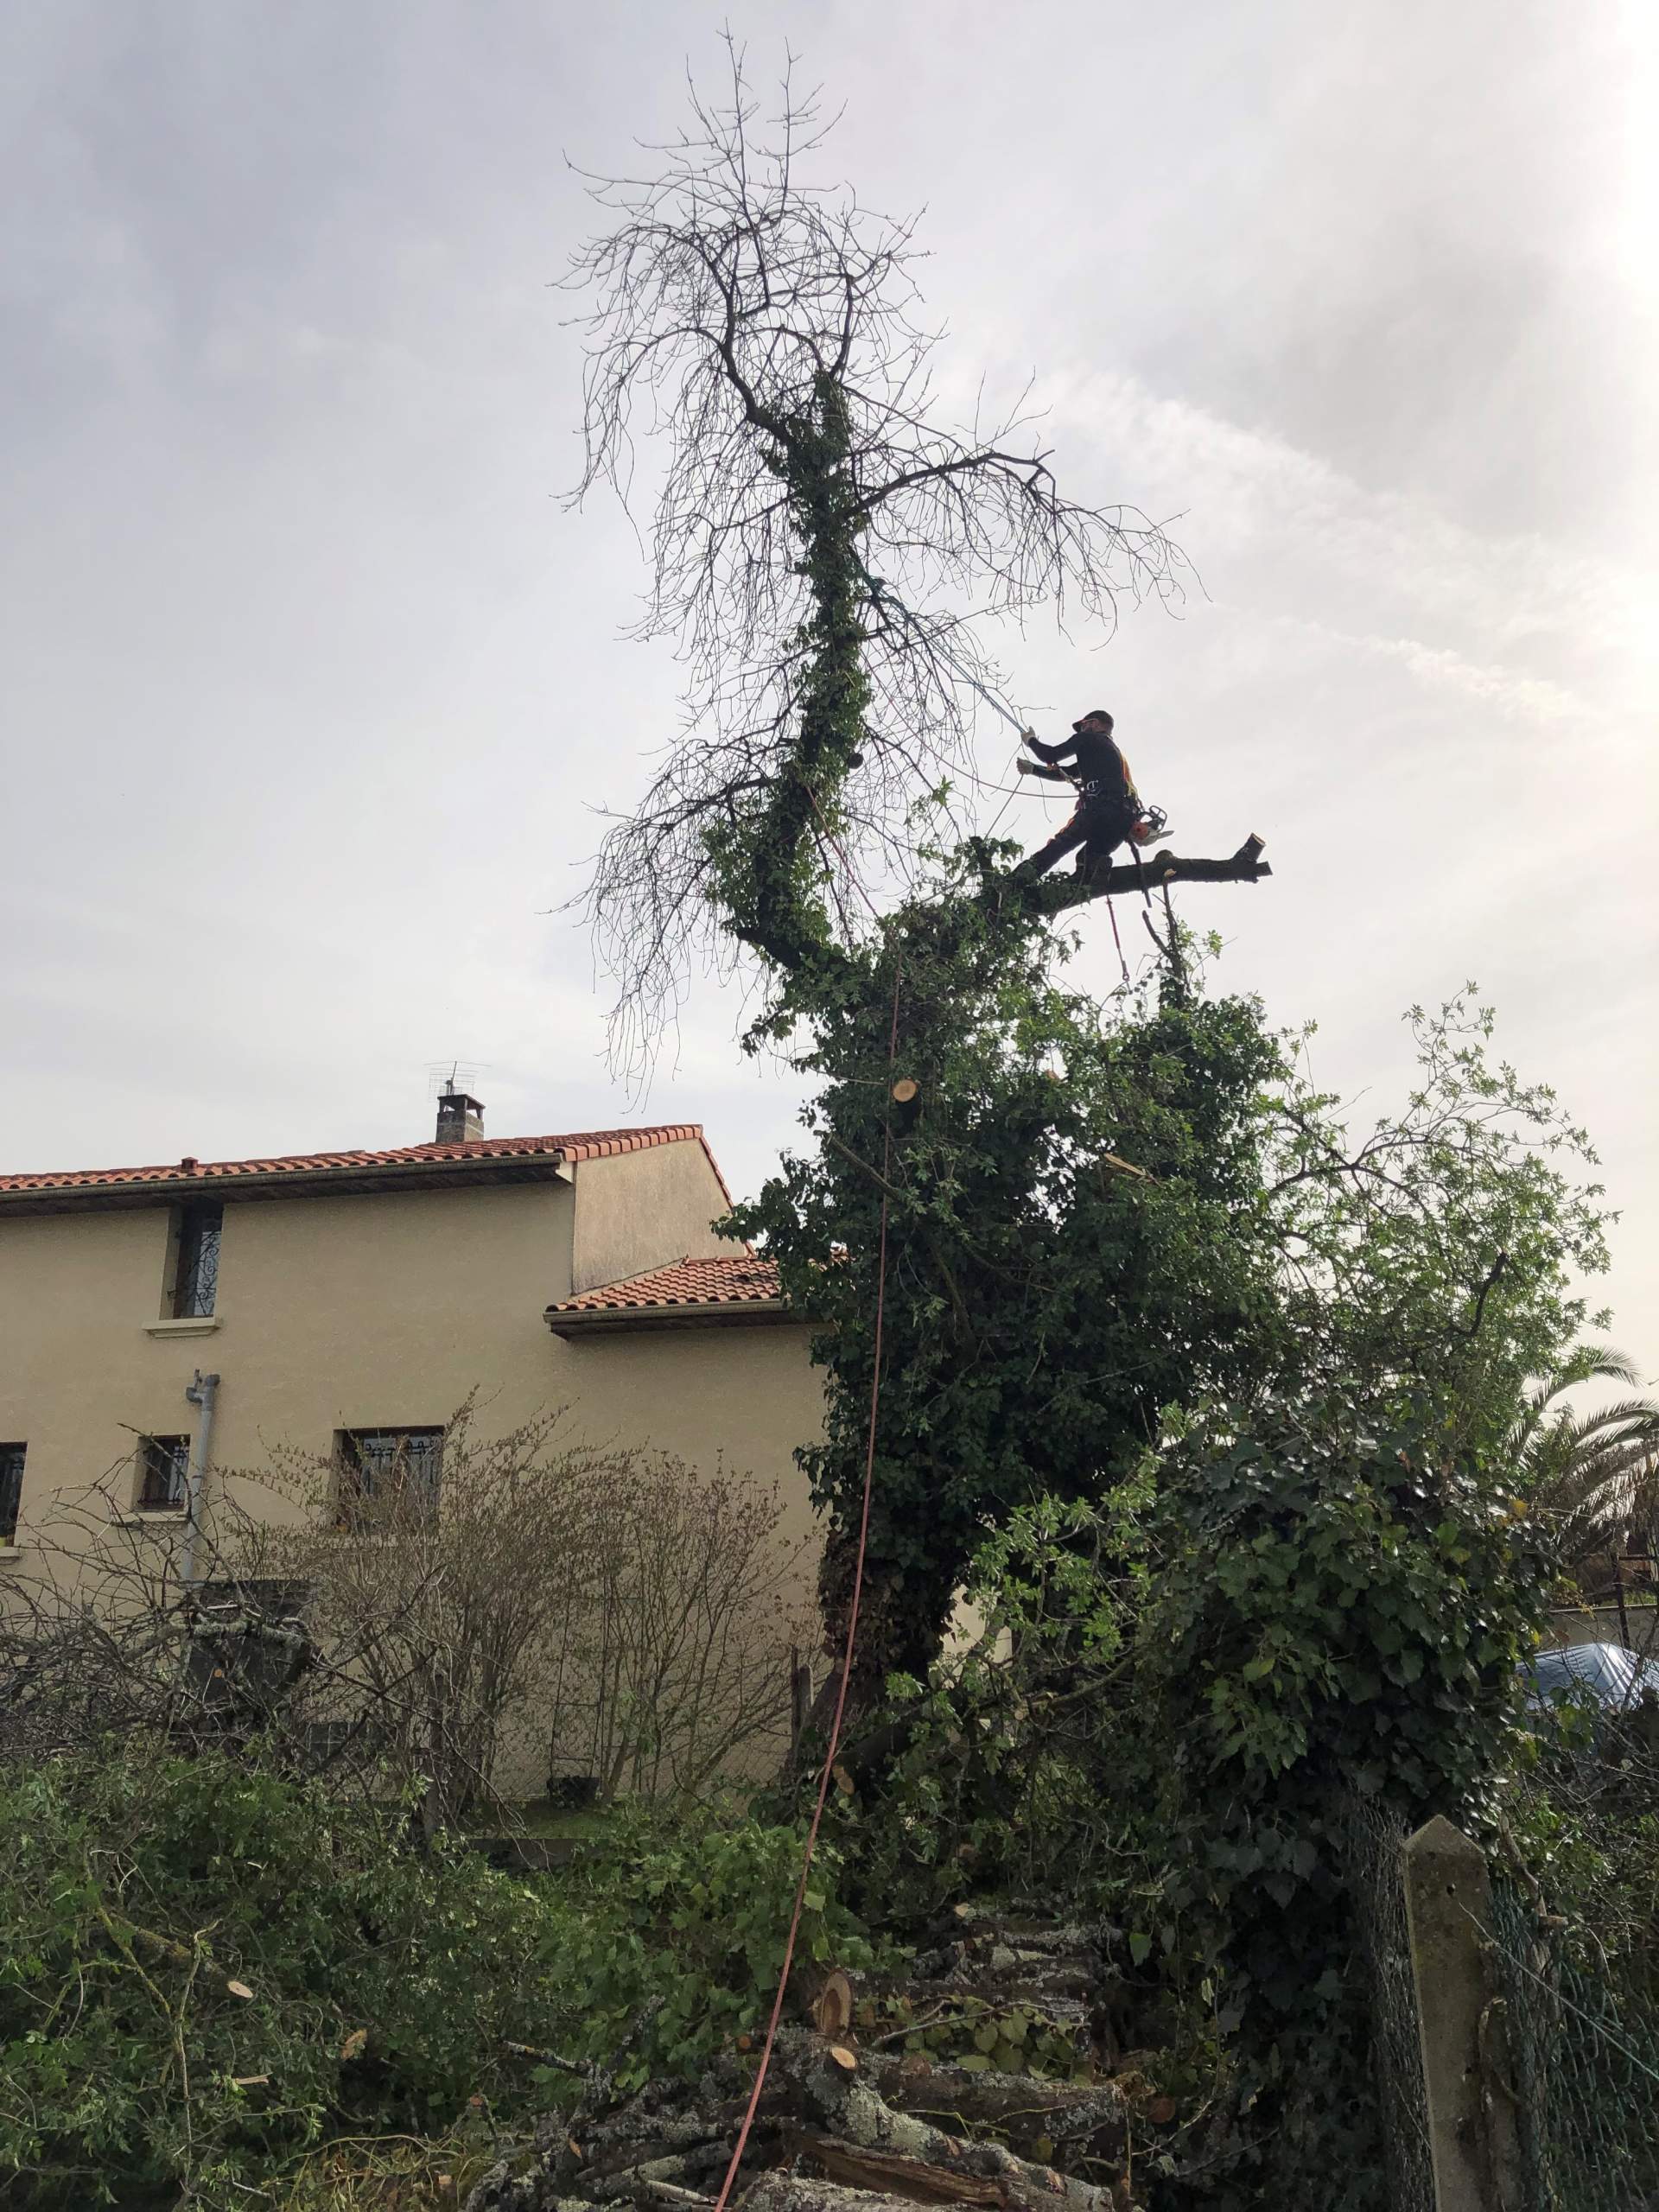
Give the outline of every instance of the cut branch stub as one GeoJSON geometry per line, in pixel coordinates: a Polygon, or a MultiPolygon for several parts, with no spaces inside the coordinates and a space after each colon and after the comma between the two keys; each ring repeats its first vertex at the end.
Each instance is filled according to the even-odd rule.
{"type": "Polygon", "coordinates": [[[920,1086],[917,1080],[909,1077],[900,1077],[892,1084],[891,1094],[893,1102],[900,1105],[908,1105],[917,1098],[919,1093],[920,1086]]]}
{"type": "Polygon", "coordinates": [[[849,1978],[842,1969],[836,1967],[829,1972],[814,2001],[812,2011],[813,2020],[820,2033],[829,2038],[842,2036],[851,2024],[854,2004],[854,1993],[849,1978]]]}

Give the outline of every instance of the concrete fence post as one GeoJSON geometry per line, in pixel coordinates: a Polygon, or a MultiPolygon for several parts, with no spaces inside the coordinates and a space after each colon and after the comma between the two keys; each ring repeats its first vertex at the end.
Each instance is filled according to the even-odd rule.
{"type": "Polygon", "coordinates": [[[1510,2054],[1505,2004],[1496,1972],[1490,1885],[1481,1849],[1439,1815],[1407,1840],[1404,1853],[1405,1892],[1427,2100],[1437,2212],[1521,2212],[1522,2178],[1516,2096],[1510,2054]]]}

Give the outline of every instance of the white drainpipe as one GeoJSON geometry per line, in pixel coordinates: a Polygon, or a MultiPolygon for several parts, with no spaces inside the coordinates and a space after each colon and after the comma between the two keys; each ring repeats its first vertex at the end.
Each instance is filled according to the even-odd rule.
{"type": "Polygon", "coordinates": [[[181,1580],[187,1588],[194,1581],[196,1553],[204,1478],[211,1464],[211,1446],[219,1377],[217,1373],[205,1375],[198,1369],[185,1392],[188,1401],[200,1409],[188,1464],[187,1484],[187,1517],[180,1564],[181,1580]]]}

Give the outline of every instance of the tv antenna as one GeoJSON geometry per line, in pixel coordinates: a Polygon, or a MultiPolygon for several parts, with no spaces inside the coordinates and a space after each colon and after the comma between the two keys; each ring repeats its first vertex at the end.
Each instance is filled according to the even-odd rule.
{"type": "Polygon", "coordinates": [[[454,1058],[428,1063],[429,1094],[435,1097],[456,1095],[476,1096],[479,1076],[487,1071],[488,1065],[454,1058]]]}

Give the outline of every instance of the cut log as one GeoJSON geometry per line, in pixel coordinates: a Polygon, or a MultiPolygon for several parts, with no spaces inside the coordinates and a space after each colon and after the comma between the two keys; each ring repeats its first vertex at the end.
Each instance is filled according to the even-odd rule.
{"type": "Polygon", "coordinates": [[[1159,1179],[1143,1167],[1124,1160],[1116,1154],[1108,1152],[1100,1155],[1101,1164],[1113,1172],[1128,1175],[1152,1183],[1156,1183],[1159,1179]]]}
{"type": "Polygon", "coordinates": [[[784,2147],[791,2156],[808,2158],[831,2180],[855,2189],[899,2197],[912,2203],[1000,2205],[1003,2198],[999,2183],[899,2154],[869,2151],[808,2129],[786,2131],[784,2147]]]}
{"type": "Polygon", "coordinates": [[[892,2195],[875,2195],[863,2190],[780,2171],[761,2176],[738,2201],[739,2212],[899,2212],[912,2201],[892,2195]]]}
{"type": "MultiPolygon", "coordinates": [[[[913,2026],[881,2032],[895,1995],[923,2025],[958,2005],[951,1985],[972,1976],[981,2001],[995,2012],[1017,1990],[1046,1984],[1040,2003],[1024,2005],[1032,2020],[1087,2030],[1088,2008],[1053,1986],[1097,1979],[1113,1932],[969,1906],[942,1914],[931,1953],[912,1957],[903,1980],[828,1965],[803,1980],[794,2018],[784,2021],[744,2151],[741,2203],[781,2212],[903,2212],[953,2202],[1008,2212],[1130,2212],[1128,2104],[1114,2082],[1058,2081],[995,2071],[974,2053],[965,2066],[902,2048],[913,2026]]],[[[709,2212],[751,2102],[753,2066],[730,2050],[715,2056],[696,2081],[658,2079],[619,2101],[613,2073],[594,2067],[576,2110],[548,2115],[511,2165],[497,2164],[473,2191],[467,2212],[709,2212]]]]}
{"type": "Polygon", "coordinates": [[[988,2126],[1027,2145],[1044,2135],[1057,2142],[1098,2137],[1097,2155],[1116,2156],[1125,2140],[1127,2112],[1121,2093],[1109,2082],[1061,2082],[988,2069],[972,2073],[957,2066],[935,2063],[917,2066],[912,2055],[884,2054],[868,2062],[865,2079],[881,2096],[899,2109],[967,2131],[988,2126]]]}
{"type": "Polygon", "coordinates": [[[787,2072],[798,2082],[819,2125],[836,2139],[861,2150],[887,2153],[1001,2183],[1001,2203],[1028,2212],[1116,2212],[1125,2199],[1110,2189],[1062,2174],[1048,2165],[1028,2163],[999,2144],[964,2142],[914,2115],[896,2110],[861,2078],[848,2078],[830,2062],[824,2047],[798,2030],[779,2037],[779,2056],[787,2072]]]}

